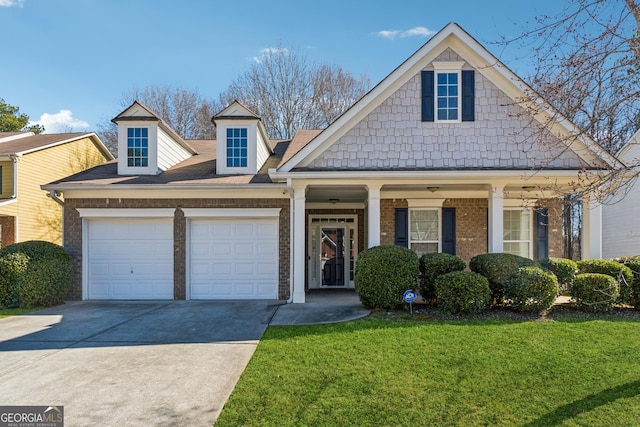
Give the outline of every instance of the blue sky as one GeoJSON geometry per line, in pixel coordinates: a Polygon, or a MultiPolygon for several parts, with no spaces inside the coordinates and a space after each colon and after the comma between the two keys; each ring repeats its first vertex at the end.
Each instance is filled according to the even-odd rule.
{"type": "Polygon", "coordinates": [[[494,45],[502,36],[514,37],[539,14],[557,14],[567,2],[547,0],[533,2],[520,0],[461,0],[445,2],[428,0],[383,2],[336,0],[309,1],[299,0],[242,1],[194,0],[0,0],[0,28],[4,41],[0,55],[0,98],[29,115],[32,121],[44,124],[48,133],[64,131],[95,131],[97,124],[108,120],[120,111],[123,94],[132,88],[142,88],[149,85],[166,85],[198,91],[202,96],[215,98],[238,76],[247,70],[261,51],[279,45],[297,49],[311,61],[336,64],[356,75],[366,74],[375,85],[449,22],[456,22],[516,72],[524,72],[526,52],[494,45]]]}

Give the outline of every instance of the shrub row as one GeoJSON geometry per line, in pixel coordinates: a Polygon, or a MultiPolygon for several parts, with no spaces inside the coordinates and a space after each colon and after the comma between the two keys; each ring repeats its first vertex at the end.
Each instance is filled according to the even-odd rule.
{"type": "Polygon", "coordinates": [[[454,313],[463,312],[472,313],[484,310],[492,302],[501,303],[523,312],[540,312],[551,307],[560,292],[560,288],[567,289],[581,308],[590,311],[604,311],[619,303],[625,303],[640,308],[640,257],[628,257],[612,261],[598,260],[573,261],[560,258],[548,258],[538,262],[515,255],[502,253],[482,254],[472,258],[469,264],[470,272],[462,271],[467,267],[462,259],[452,255],[441,253],[426,254],[419,258],[409,249],[395,246],[379,246],[362,252],[356,264],[355,289],[366,307],[396,308],[402,301],[402,294],[407,289],[412,289],[418,285],[416,264],[420,273],[419,289],[423,298],[432,303],[436,303],[445,310],[454,313]]]}
{"type": "Polygon", "coordinates": [[[70,290],[72,277],[72,263],[71,258],[62,247],[48,242],[40,241],[28,241],[7,246],[0,249],[0,307],[22,307],[51,306],[63,303],[70,290]]]}

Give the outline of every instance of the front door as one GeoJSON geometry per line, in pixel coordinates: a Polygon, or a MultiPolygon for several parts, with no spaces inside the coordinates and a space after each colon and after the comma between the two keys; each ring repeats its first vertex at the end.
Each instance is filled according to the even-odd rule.
{"type": "Polygon", "coordinates": [[[345,257],[345,246],[344,242],[345,232],[345,227],[320,227],[321,246],[320,251],[322,255],[322,286],[345,286],[345,265],[344,261],[345,257]]]}
{"type": "Polygon", "coordinates": [[[339,287],[354,288],[353,278],[357,249],[356,245],[357,239],[357,215],[336,216],[338,215],[311,215],[308,224],[308,289],[335,288],[339,287]]]}

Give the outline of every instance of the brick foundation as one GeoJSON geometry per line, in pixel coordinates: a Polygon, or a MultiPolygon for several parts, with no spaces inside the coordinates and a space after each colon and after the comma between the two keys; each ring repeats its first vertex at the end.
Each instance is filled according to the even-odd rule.
{"type": "Polygon", "coordinates": [[[0,216],[0,226],[1,230],[0,237],[0,247],[7,246],[11,244],[16,243],[16,218],[12,216],[0,216]]]}

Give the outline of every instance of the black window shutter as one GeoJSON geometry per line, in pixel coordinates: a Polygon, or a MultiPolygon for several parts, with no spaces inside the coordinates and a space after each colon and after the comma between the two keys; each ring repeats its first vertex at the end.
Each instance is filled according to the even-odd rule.
{"type": "Polygon", "coordinates": [[[535,259],[543,259],[548,257],[548,209],[544,207],[536,210],[535,213],[535,224],[534,228],[535,238],[535,245],[534,249],[535,259]]]}
{"type": "Polygon", "coordinates": [[[474,70],[462,70],[462,89],[461,93],[462,97],[462,121],[475,121],[475,110],[474,91],[475,81],[474,74],[474,70]]]}
{"type": "Polygon", "coordinates": [[[422,121],[433,122],[434,120],[434,107],[435,103],[434,98],[434,71],[421,71],[422,97],[422,121]]]}
{"type": "Polygon", "coordinates": [[[455,208],[442,208],[442,252],[447,254],[456,255],[456,213],[455,208]]]}
{"type": "Polygon", "coordinates": [[[395,245],[400,246],[407,247],[409,246],[408,231],[408,208],[395,208],[395,245]]]}

